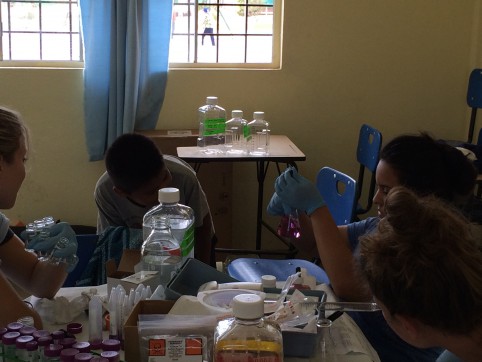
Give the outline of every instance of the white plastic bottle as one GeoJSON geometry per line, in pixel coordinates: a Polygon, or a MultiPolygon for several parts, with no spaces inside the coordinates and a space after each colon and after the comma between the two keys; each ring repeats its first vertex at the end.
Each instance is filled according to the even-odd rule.
{"type": "Polygon", "coordinates": [[[197,140],[197,144],[201,152],[208,154],[224,153],[226,114],[226,110],[217,104],[218,98],[214,96],[210,96],[206,98],[206,104],[198,109],[199,131],[199,135],[197,140]]]}
{"type": "Polygon", "coordinates": [[[195,219],[193,209],[188,206],[179,203],[180,199],[180,193],[178,188],[163,188],[158,191],[158,199],[160,204],[152,208],[144,215],[143,222],[143,239],[146,240],[152,230],[155,220],[161,217],[167,217],[172,234],[176,239],[181,248],[181,253],[184,260],[188,258],[194,258],[194,237],[195,219]]]}
{"type": "Polygon", "coordinates": [[[172,236],[168,219],[163,217],[155,218],[152,231],[142,245],[141,252],[142,270],[155,271],[159,272],[158,279],[159,284],[166,288],[166,287],[174,273],[180,268],[182,260],[180,246],[176,239],[172,236]]]}
{"type": "Polygon", "coordinates": [[[249,133],[247,126],[247,121],[243,117],[243,110],[233,110],[231,113],[231,119],[226,122],[225,139],[226,152],[230,154],[238,154],[240,155],[247,154],[247,137],[249,133]]]}
{"type": "Polygon", "coordinates": [[[263,320],[264,312],[264,301],[262,297],[256,294],[240,294],[235,296],[232,302],[232,306],[234,318],[222,320],[218,323],[215,332],[214,362],[229,361],[243,362],[254,361],[283,362],[283,347],[282,334],[278,324],[263,320]]]}
{"type": "Polygon", "coordinates": [[[249,150],[250,154],[259,156],[260,155],[266,155],[269,153],[270,135],[269,123],[264,119],[264,112],[258,111],[253,113],[253,120],[248,123],[249,135],[249,150]]]}

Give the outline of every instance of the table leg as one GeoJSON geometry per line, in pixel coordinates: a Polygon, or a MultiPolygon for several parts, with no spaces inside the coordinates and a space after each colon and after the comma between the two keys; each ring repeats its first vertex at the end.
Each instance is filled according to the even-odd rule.
{"type": "Polygon", "coordinates": [[[256,234],[256,250],[261,250],[261,238],[263,218],[263,203],[264,187],[264,183],[268,167],[269,167],[269,161],[267,161],[265,166],[265,160],[260,160],[256,162],[257,168],[258,193],[257,206],[256,234]]]}

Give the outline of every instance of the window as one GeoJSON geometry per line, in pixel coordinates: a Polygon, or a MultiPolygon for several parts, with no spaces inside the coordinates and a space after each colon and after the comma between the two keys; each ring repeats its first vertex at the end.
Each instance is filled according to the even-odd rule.
{"type": "Polygon", "coordinates": [[[79,16],[77,0],[38,0],[34,1],[8,0],[1,0],[0,13],[1,24],[0,51],[0,60],[60,61],[82,61],[83,57],[79,29],[79,16]]]}
{"type": "MultiPolygon", "coordinates": [[[[194,67],[213,68],[278,68],[280,63],[282,0],[173,0],[172,29],[169,60],[171,68],[190,68],[194,67]]],[[[76,62],[83,61],[78,4],[78,0],[0,0],[0,61],[49,61],[76,62]]]]}
{"type": "Polygon", "coordinates": [[[171,68],[182,67],[244,67],[248,68],[255,67],[274,68],[279,66],[281,29],[281,0],[276,1],[270,0],[174,0],[172,26],[172,30],[169,59],[171,68]]]}

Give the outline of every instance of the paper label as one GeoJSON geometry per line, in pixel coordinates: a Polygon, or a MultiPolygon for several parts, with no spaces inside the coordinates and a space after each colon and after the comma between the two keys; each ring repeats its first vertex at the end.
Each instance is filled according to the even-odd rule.
{"type": "Polygon", "coordinates": [[[203,348],[205,348],[202,337],[174,337],[176,338],[163,339],[165,338],[157,339],[150,339],[149,343],[148,362],[164,362],[168,361],[187,362],[203,362],[203,348]]]}
{"type": "Polygon", "coordinates": [[[220,134],[224,134],[225,132],[225,119],[223,118],[219,118],[217,119],[210,119],[204,120],[204,131],[203,136],[208,136],[220,134]]]}

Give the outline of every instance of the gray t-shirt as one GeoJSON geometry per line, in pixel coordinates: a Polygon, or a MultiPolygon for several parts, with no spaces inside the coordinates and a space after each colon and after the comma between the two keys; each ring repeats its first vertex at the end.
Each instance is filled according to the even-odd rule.
{"type": "MultiPolygon", "coordinates": [[[[97,231],[99,234],[109,226],[123,226],[131,228],[138,228],[142,227],[142,221],[145,214],[150,208],[141,207],[134,204],[124,197],[118,195],[113,189],[113,183],[106,171],[100,178],[96,185],[94,195],[98,210],[97,231]]],[[[184,161],[174,156],[167,155],[163,155],[164,161],[172,176],[172,183],[168,186],[180,189],[180,203],[188,206],[193,209],[195,217],[195,227],[202,227],[204,217],[210,212],[207,200],[204,192],[197,178],[194,170],[184,161]]]]}

